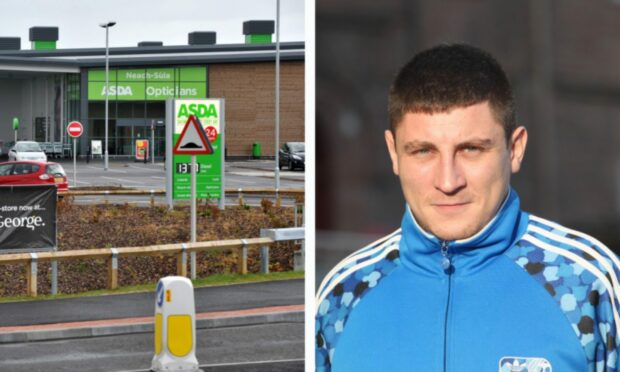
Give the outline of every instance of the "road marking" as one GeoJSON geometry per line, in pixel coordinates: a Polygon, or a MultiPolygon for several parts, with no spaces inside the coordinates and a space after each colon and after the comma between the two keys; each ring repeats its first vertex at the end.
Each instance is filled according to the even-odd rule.
{"type": "MultiPolygon", "coordinates": [[[[205,368],[217,367],[238,366],[251,365],[272,364],[281,363],[302,362],[306,361],[302,358],[298,359],[292,359],[270,360],[255,361],[243,362],[219,363],[215,364],[203,364],[198,367],[205,368]]],[[[146,372],[149,370],[142,369],[137,370],[129,370],[117,371],[120,372],[146,372]]]]}
{"type": "MultiPolygon", "coordinates": [[[[126,173],[127,173],[127,171],[111,169],[112,168],[108,168],[108,172],[126,173]]],[[[88,166],[89,168],[99,170],[104,170],[104,168],[101,168],[92,166],[88,166]]]]}
{"type": "Polygon", "coordinates": [[[161,179],[166,179],[166,177],[154,176],[150,176],[150,178],[161,179]]]}
{"type": "Polygon", "coordinates": [[[128,165],[128,167],[132,168],[137,169],[148,171],[161,173],[162,171],[162,169],[152,169],[145,167],[140,167],[132,165],[128,165]]]}
{"type": "Polygon", "coordinates": [[[111,179],[123,183],[128,182],[126,183],[131,183],[144,184],[144,182],[140,181],[135,181],[119,178],[109,177],[105,176],[101,176],[101,178],[111,179]]]}
{"type": "Polygon", "coordinates": [[[235,183],[252,184],[256,184],[256,181],[250,181],[239,179],[235,179],[235,183]]]}

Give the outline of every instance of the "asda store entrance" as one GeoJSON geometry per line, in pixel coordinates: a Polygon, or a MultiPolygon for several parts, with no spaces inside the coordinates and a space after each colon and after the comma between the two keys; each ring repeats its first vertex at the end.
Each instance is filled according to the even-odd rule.
{"type": "MultiPolygon", "coordinates": [[[[109,77],[108,138],[109,156],[135,156],[135,142],[144,139],[149,140],[149,146],[154,146],[155,156],[163,158],[165,154],[165,100],[169,98],[207,98],[207,66],[180,66],[179,67],[155,68],[110,69],[109,77]]],[[[104,147],[105,139],[105,100],[106,96],[105,71],[101,69],[88,70],[88,100],[89,140],[101,140],[104,147]]]]}

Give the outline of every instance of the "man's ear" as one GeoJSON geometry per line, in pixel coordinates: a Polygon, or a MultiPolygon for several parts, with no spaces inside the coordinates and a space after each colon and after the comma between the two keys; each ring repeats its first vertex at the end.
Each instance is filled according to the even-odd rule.
{"type": "Polygon", "coordinates": [[[386,130],[385,133],[385,138],[389,154],[392,162],[393,170],[394,174],[398,176],[399,175],[398,160],[394,135],[391,130],[386,130]]]}
{"type": "Polygon", "coordinates": [[[510,149],[511,165],[511,169],[512,173],[517,173],[520,169],[521,164],[524,157],[525,152],[527,143],[528,136],[527,131],[523,125],[514,130],[511,138],[510,149]]]}

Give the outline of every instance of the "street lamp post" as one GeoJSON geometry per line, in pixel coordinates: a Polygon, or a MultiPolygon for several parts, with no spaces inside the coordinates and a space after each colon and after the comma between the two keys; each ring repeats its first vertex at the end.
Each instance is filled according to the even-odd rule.
{"type": "Polygon", "coordinates": [[[104,158],[104,170],[108,171],[108,110],[109,98],[108,100],[109,92],[109,43],[108,45],[109,37],[109,28],[115,25],[117,23],[114,21],[107,21],[109,22],[99,24],[99,26],[106,29],[106,35],[105,58],[105,74],[106,78],[105,93],[105,135],[104,158]]]}
{"type": "Polygon", "coordinates": [[[275,184],[276,192],[278,192],[280,185],[279,153],[280,121],[280,44],[279,40],[280,20],[280,0],[277,0],[276,5],[276,69],[276,86],[275,109],[275,180],[275,184]]]}

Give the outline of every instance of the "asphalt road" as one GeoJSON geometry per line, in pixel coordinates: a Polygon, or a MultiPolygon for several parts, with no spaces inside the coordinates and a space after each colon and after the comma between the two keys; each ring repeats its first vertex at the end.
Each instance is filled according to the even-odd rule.
{"type": "MultiPolygon", "coordinates": [[[[105,171],[101,160],[97,159],[87,164],[84,160],[77,162],[76,174],[78,187],[99,186],[119,186],[143,189],[164,189],[166,177],[163,162],[153,164],[149,163],[113,161],[109,163],[109,169],[105,171]]],[[[256,188],[261,187],[274,188],[274,160],[252,160],[250,161],[230,161],[225,164],[225,188],[256,188]]],[[[301,171],[289,171],[285,169],[280,172],[281,181],[280,188],[303,188],[305,174],[301,171]]],[[[70,186],[74,188],[73,167],[73,161],[60,159],[56,161],[62,164],[68,176],[70,186]]]]}
{"type": "MultiPolygon", "coordinates": [[[[154,292],[138,293],[63,299],[0,303],[1,325],[5,327],[13,326],[43,324],[149,316],[154,316],[155,296],[154,292]]],[[[304,283],[303,279],[287,280],[196,288],[194,293],[196,313],[231,310],[239,310],[272,306],[304,304],[304,283]]]]}
{"type": "MultiPolygon", "coordinates": [[[[153,354],[153,334],[134,334],[91,338],[1,345],[0,350],[0,371],[23,372],[52,371],[58,372],[81,371],[95,372],[100,371],[148,371],[153,354]]],[[[282,323],[210,329],[199,329],[196,334],[196,356],[204,372],[243,371],[303,371],[304,345],[304,323],[282,323]]]]}

